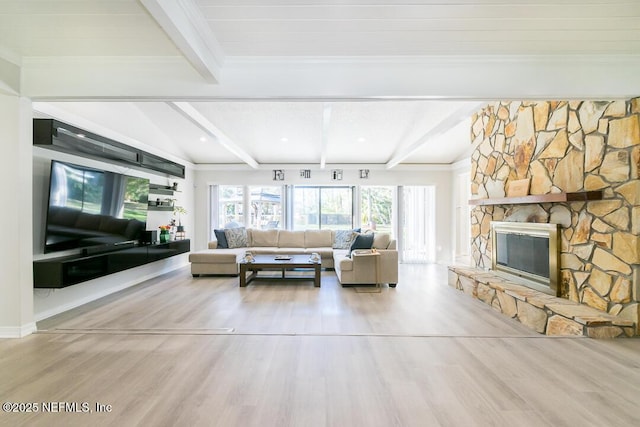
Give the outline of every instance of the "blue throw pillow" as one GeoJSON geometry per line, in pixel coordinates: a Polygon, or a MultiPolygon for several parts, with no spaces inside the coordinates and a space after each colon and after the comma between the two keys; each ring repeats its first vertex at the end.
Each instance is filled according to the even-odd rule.
{"type": "Polygon", "coordinates": [[[348,257],[350,257],[353,250],[362,249],[371,249],[373,245],[374,237],[373,232],[368,234],[358,234],[351,245],[348,257]]]}
{"type": "Polygon", "coordinates": [[[220,248],[226,249],[229,247],[228,246],[224,229],[214,229],[214,233],[218,243],[217,247],[220,248]]]}

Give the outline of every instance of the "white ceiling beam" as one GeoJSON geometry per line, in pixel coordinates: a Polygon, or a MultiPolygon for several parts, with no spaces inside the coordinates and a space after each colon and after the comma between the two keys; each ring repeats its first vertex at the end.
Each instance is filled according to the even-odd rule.
{"type": "Polygon", "coordinates": [[[322,131],[320,168],[324,169],[326,165],[328,140],[332,108],[332,103],[323,103],[322,131]]]}
{"type": "Polygon", "coordinates": [[[464,105],[449,115],[439,123],[433,127],[426,133],[413,143],[394,155],[386,164],[386,168],[390,169],[394,167],[439,136],[443,134],[454,127],[462,121],[470,117],[469,116],[487,104],[484,102],[473,102],[464,105]]]}
{"type": "Polygon", "coordinates": [[[198,126],[210,135],[216,138],[221,145],[251,167],[257,169],[259,166],[258,162],[249,154],[245,150],[240,147],[230,138],[203,115],[198,111],[188,102],[172,102],[168,104],[173,107],[187,118],[198,126]]]}
{"type": "Polygon", "coordinates": [[[640,94],[640,54],[634,55],[599,55],[587,56],[565,55],[562,62],[552,55],[534,57],[514,56],[491,57],[383,58],[318,58],[314,60],[301,58],[246,58],[228,57],[224,64],[224,81],[219,84],[202,85],[202,79],[183,57],[31,57],[21,59],[21,94],[35,100],[131,99],[196,100],[241,98],[254,100],[294,98],[300,100],[327,101],[382,99],[520,100],[577,99],[628,99],[640,94]]]}
{"type": "Polygon", "coordinates": [[[170,39],[174,42],[194,68],[210,83],[216,83],[220,81],[220,74],[224,59],[224,52],[203,16],[193,0],[140,0],[150,14],[163,29],[170,39]]]}

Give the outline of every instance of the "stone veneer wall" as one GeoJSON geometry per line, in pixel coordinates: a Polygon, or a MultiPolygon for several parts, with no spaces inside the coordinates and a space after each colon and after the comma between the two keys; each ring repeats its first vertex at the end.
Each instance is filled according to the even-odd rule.
{"type": "Polygon", "coordinates": [[[489,105],[473,117],[471,135],[476,147],[472,156],[471,173],[472,194],[477,198],[504,197],[510,180],[531,178],[530,194],[604,190],[603,201],[486,206],[475,207],[472,212],[472,263],[481,268],[491,268],[490,221],[548,222],[561,224],[561,296],[634,322],[638,325],[639,310],[638,293],[640,267],[640,97],[629,100],[601,101],[572,101],[498,102],[489,105]]]}

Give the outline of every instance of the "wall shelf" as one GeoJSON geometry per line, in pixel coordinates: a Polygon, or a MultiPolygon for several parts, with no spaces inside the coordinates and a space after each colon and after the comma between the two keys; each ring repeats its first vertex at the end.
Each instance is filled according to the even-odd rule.
{"type": "Polygon", "coordinates": [[[173,211],[175,206],[173,199],[162,199],[150,196],[153,194],[155,195],[168,196],[173,196],[175,192],[179,192],[173,188],[175,187],[155,184],[149,184],[149,193],[148,210],[153,211],[173,211]]]}
{"type": "Polygon", "coordinates": [[[154,184],[149,184],[149,193],[164,195],[173,195],[173,194],[178,191],[176,190],[171,186],[166,186],[154,184]]]}
{"type": "Polygon", "coordinates": [[[472,199],[467,202],[471,205],[485,206],[490,205],[502,205],[525,204],[548,203],[569,202],[586,201],[603,200],[603,191],[598,190],[596,191],[575,192],[561,193],[552,193],[541,195],[531,195],[519,197],[488,198],[482,199],[472,199]]]}

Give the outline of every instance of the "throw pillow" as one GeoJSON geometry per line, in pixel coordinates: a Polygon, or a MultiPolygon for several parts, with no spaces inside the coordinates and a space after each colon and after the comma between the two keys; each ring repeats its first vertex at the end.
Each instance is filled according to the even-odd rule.
{"type": "Polygon", "coordinates": [[[225,249],[229,247],[228,246],[224,229],[214,229],[214,233],[218,243],[217,248],[225,249]]]}
{"type": "Polygon", "coordinates": [[[391,239],[389,234],[388,233],[384,233],[376,232],[374,235],[373,248],[380,249],[387,249],[389,245],[391,239]]]}
{"type": "Polygon", "coordinates": [[[232,249],[234,248],[247,247],[247,235],[246,228],[240,227],[241,228],[225,229],[225,235],[227,242],[228,248],[232,249]]]}
{"type": "Polygon", "coordinates": [[[358,233],[351,230],[335,230],[335,236],[333,246],[334,249],[349,249],[353,241],[358,233]]]}
{"type": "Polygon", "coordinates": [[[349,253],[347,256],[350,257],[353,251],[359,249],[371,249],[373,244],[374,234],[372,233],[370,234],[358,234],[351,245],[349,253]]]}

